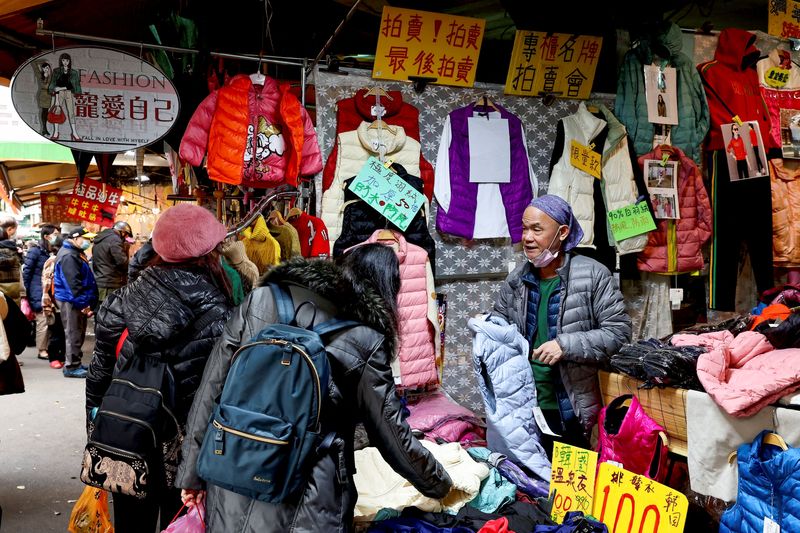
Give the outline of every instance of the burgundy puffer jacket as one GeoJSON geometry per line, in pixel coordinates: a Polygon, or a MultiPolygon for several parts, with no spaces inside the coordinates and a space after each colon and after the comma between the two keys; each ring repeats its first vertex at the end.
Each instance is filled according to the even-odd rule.
{"type": "Polygon", "coordinates": [[[678,161],[678,200],[680,219],[670,219],[658,220],[656,229],[649,233],[646,248],[638,254],[637,263],[638,269],[642,271],[673,274],[695,271],[703,268],[702,246],[712,235],[712,216],[709,199],[703,181],[701,172],[692,159],[688,157],[678,148],[670,146],[671,154],[660,146],[653,151],[638,158],[640,168],[644,169],[645,160],[650,159],[661,160],[663,155],[669,155],[669,161],[678,161]]]}

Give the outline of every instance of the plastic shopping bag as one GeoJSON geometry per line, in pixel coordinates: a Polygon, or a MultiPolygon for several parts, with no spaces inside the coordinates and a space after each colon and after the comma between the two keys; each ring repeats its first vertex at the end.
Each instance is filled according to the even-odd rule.
{"type": "Polygon", "coordinates": [[[100,489],[87,486],[73,508],[69,521],[68,530],[71,533],[113,533],[114,529],[109,515],[108,502],[108,493],[100,489]]]}
{"type": "Polygon", "coordinates": [[[20,307],[23,314],[24,314],[28,321],[32,321],[36,319],[36,316],[27,298],[23,298],[21,301],[21,305],[20,307]]]}
{"type": "Polygon", "coordinates": [[[167,528],[161,533],[205,533],[204,513],[204,509],[200,506],[195,505],[189,509],[185,515],[178,518],[183,508],[176,514],[176,516],[167,528]]]}

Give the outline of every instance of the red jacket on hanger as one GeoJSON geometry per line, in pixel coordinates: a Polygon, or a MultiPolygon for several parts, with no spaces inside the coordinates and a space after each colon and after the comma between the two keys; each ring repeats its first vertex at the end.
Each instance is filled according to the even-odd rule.
{"type": "MultiPolygon", "coordinates": [[[[336,135],[345,132],[356,130],[362,121],[373,122],[377,117],[371,113],[376,101],[375,95],[365,96],[367,89],[359,89],[353,97],[343,99],[337,102],[337,120],[336,135]]],[[[420,141],[419,120],[419,110],[412,105],[404,102],[400,91],[386,91],[391,98],[381,97],[381,106],[385,109],[382,120],[389,125],[403,127],[407,135],[416,140],[420,141]]],[[[424,193],[430,201],[433,194],[434,172],[432,166],[420,152],[420,175],[424,184],[424,193]]],[[[334,178],[337,158],[337,147],[335,142],[333,148],[326,162],[323,173],[323,192],[329,188],[334,178]]]]}
{"type": "Polygon", "coordinates": [[[705,150],[721,150],[725,148],[720,125],[734,123],[733,116],[737,115],[743,121],[758,121],[765,149],[778,147],[769,133],[771,124],[769,112],[761,92],[756,66],[761,53],[755,46],[756,36],[749,32],[735,28],[725,28],[720,34],[714,60],[697,65],[704,84],[710,113],[711,125],[705,146],[705,150]]]}

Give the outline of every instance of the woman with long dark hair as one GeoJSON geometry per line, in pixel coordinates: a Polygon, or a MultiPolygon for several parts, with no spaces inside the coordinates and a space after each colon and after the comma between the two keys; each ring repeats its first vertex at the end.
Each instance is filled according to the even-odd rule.
{"type": "Polygon", "coordinates": [[[197,473],[197,460],[214,404],[222,390],[231,367],[234,352],[265,327],[279,321],[271,287],[256,288],[234,312],[213,352],[191,410],[176,484],[183,488],[182,497],[187,504],[194,505],[206,500],[206,532],[211,533],[242,533],[294,531],[313,532],[351,532],[357,494],[354,485],[354,435],[356,422],[363,422],[372,444],[377,447],[390,465],[426,496],[438,499],[447,496],[452,484],[449,476],[427,449],[416,440],[401,413],[402,407],[395,390],[390,365],[395,356],[397,323],[396,300],[400,284],[398,260],[393,250],[380,244],[368,244],[350,250],[336,262],[296,259],[275,267],[263,278],[262,285],[277,284],[289,291],[298,324],[315,326],[334,318],[354,320],[362,324],[334,333],[325,340],[331,372],[328,396],[323,398],[320,435],[336,434],[335,444],[317,455],[309,465],[305,484],[299,493],[279,504],[256,500],[205,481],[197,473]]]}
{"type": "MultiPolygon", "coordinates": [[[[62,53],[59,57],[59,63],[50,81],[49,90],[53,97],[53,105],[60,105],[71,131],[71,138],[74,142],[82,140],[76,133],[74,120],[75,118],[75,109],[74,94],[81,94],[80,75],[79,70],[73,69],[71,56],[67,53],[62,53]]],[[[59,137],[59,124],[54,124],[54,132],[50,138],[56,141],[59,137]]]]}
{"type": "MultiPolygon", "coordinates": [[[[91,434],[93,421],[113,378],[123,369],[151,360],[166,361],[169,378],[161,392],[182,433],[186,424],[188,412],[216,339],[221,334],[231,306],[231,287],[221,265],[219,246],[226,234],[226,229],[209,211],[199,206],[182,204],[169,209],[157,220],[152,237],[153,246],[158,255],[134,282],[112,294],[101,306],[96,316],[96,346],[88,374],[86,387],[88,424],[91,434]]],[[[166,450],[157,475],[150,474],[147,498],[141,499],[117,492],[113,497],[116,533],[137,533],[155,531],[160,513],[160,530],[164,529],[181,506],[180,493],[172,484],[179,459],[178,448],[173,453],[166,450]]]]}
{"type": "Polygon", "coordinates": [[[53,103],[54,97],[50,94],[49,86],[52,79],[52,66],[47,62],[36,62],[36,80],[38,89],[37,92],[37,103],[40,110],[40,134],[43,136],[48,136],[49,132],[47,128],[47,119],[49,109],[53,103]]]}

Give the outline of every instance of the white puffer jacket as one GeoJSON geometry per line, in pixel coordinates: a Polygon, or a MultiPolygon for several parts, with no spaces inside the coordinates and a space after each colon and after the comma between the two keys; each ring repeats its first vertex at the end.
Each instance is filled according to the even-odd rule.
{"type": "MultiPolygon", "coordinates": [[[[628,147],[628,140],[625,128],[613,114],[603,105],[596,105],[604,115],[605,120],[598,118],[587,110],[586,105],[582,101],[576,113],[562,119],[565,135],[563,152],[551,175],[547,194],[554,194],[566,200],[571,206],[584,234],[579,247],[594,247],[594,225],[595,209],[593,191],[595,177],[571,165],[570,160],[570,141],[574,140],[585,146],[589,146],[594,138],[608,125],[609,131],[603,148],[601,164],[606,213],[610,211],[636,203],[638,194],[628,147]]],[[[647,234],[632,237],[616,243],[609,230],[609,243],[615,246],[620,255],[639,252],[645,248],[647,241],[647,234]]]]}
{"type": "Polygon", "coordinates": [[[401,126],[390,126],[394,134],[386,130],[369,129],[370,122],[362,122],[356,130],[342,133],[337,136],[337,158],[335,174],[331,186],[323,193],[321,217],[328,230],[331,249],[342,230],[342,216],[344,211],[345,181],[357,175],[370,156],[380,157],[382,154],[403,166],[410,175],[420,176],[419,162],[421,146],[419,142],[407,135],[401,126]]]}

